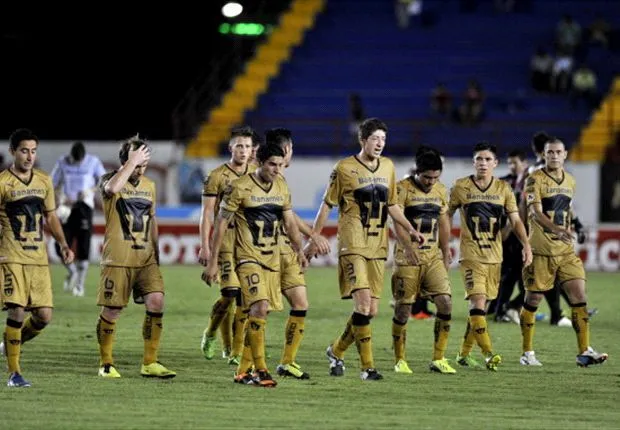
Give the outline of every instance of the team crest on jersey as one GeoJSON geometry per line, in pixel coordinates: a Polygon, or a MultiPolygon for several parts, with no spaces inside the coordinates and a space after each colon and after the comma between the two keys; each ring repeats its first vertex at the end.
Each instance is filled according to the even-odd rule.
{"type": "Polygon", "coordinates": [[[527,194],[527,201],[530,202],[534,201],[534,194],[527,194]]]}
{"type": "Polygon", "coordinates": [[[230,183],[225,186],[225,187],[222,194],[224,195],[222,196],[227,196],[231,194],[232,190],[232,185],[230,183]]]}
{"type": "Polygon", "coordinates": [[[334,169],[331,174],[330,177],[330,183],[336,182],[335,181],[337,177],[337,171],[338,170],[334,169]]]}
{"type": "Polygon", "coordinates": [[[535,182],[535,178],[531,177],[530,177],[528,178],[527,178],[526,182],[526,186],[534,186],[536,181],[535,182]]]}

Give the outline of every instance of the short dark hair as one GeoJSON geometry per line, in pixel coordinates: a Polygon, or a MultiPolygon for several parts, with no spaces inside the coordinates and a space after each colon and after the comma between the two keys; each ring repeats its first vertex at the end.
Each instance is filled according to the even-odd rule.
{"type": "Polygon", "coordinates": [[[252,147],[254,148],[260,146],[263,142],[261,136],[255,131],[253,131],[252,136],[252,147]]]}
{"type": "Polygon", "coordinates": [[[30,130],[25,128],[16,129],[9,137],[10,147],[11,150],[16,151],[19,146],[20,142],[27,140],[34,140],[38,146],[39,142],[38,137],[30,130]]]}
{"type": "MultiPolygon", "coordinates": [[[[563,140],[558,137],[552,136],[550,136],[548,141],[545,144],[546,147],[546,144],[559,143],[563,145],[566,150],[566,145],[563,140]]],[[[543,147],[543,153],[544,151],[544,145],[543,147]]]]}
{"type": "Polygon", "coordinates": [[[241,126],[237,126],[232,128],[231,130],[231,134],[230,138],[231,140],[237,137],[252,137],[254,133],[253,129],[249,126],[245,125],[241,126]]]}
{"type": "Polygon", "coordinates": [[[480,141],[475,145],[474,150],[474,154],[478,152],[484,151],[488,151],[492,152],[495,156],[497,159],[497,147],[494,145],[486,141],[480,141]]]}
{"type": "Polygon", "coordinates": [[[120,147],[119,154],[119,159],[122,165],[127,162],[130,150],[135,150],[143,146],[148,146],[146,140],[140,138],[138,134],[122,142],[120,147]]]}
{"type": "Polygon", "coordinates": [[[544,152],[544,145],[552,138],[547,133],[543,131],[539,131],[533,135],[532,141],[531,143],[533,151],[537,154],[544,152]]]}
{"type": "Polygon", "coordinates": [[[428,171],[443,170],[443,163],[441,158],[441,154],[433,148],[426,146],[421,146],[416,153],[416,173],[428,171]]]}
{"type": "Polygon", "coordinates": [[[261,145],[257,151],[256,157],[259,162],[263,163],[273,156],[281,157],[285,156],[284,150],[279,145],[269,144],[261,145]]]}
{"type": "Polygon", "coordinates": [[[265,134],[265,141],[267,145],[277,145],[284,149],[284,147],[292,142],[292,134],[290,130],[285,128],[274,128],[269,130],[265,134]]]}
{"type": "Polygon", "coordinates": [[[360,140],[365,140],[377,130],[382,130],[387,133],[388,131],[387,125],[384,122],[377,118],[369,118],[364,120],[359,127],[359,136],[360,140]]]}
{"type": "Polygon", "coordinates": [[[84,144],[80,141],[76,141],[72,146],[70,152],[72,159],[79,162],[83,160],[85,156],[86,151],[85,150],[84,144]]]}
{"type": "Polygon", "coordinates": [[[508,157],[516,157],[523,161],[526,159],[526,155],[524,151],[519,149],[514,149],[516,150],[513,150],[508,153],[508,157]]]}

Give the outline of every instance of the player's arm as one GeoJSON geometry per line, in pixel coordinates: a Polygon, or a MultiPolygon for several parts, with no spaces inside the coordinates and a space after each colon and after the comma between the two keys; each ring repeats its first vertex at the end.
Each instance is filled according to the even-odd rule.
{"type": "Polygon", "coordinates": [[[282,214],[283,216],[283,221],[292,247],[297,254],[298,260],[303,270],[308,266],[308,262],[303,252],[303,245],[302,240],[298,226],[296,217],[292,210],[284,210],[282,214]]]}
{"type": "Polygon", "coordinates": [[[328,240],[323,236],[319,234],[313,232],[312,227],[307,224],[294,212],[293,213],[297,226],[301,234],[302,234],[309,238],[309,241],[313,243],[316,249],[320,254],[324,255],[330,253],[330,246],[328,240]]]}
{"type": "Polygon", "coordinates": [[[438,232],[439,246],[442,252],[444,264],[447,271],[452,261],[452,257],[449,244],[450,240],[451,230],[451,221],[448,212],[447,212],[440,215],[439,220],[439,228],[438,232]]]}
{"type": "Polygon", "coordinates": [[[322,202],[318,212],[315,218],[312,228],[312,234],[320,234],[322,231],[331,211],[332,206],[326,203],[327,202],[322,202]]]}
{"type": "Polygon", "coordinates": [[[199,263],[204,266],[206,265],[211,256],[209,241],[209,235],[211,230],[215,207],[216,197],[211,195],[202,197],[199,231],[201,243],[201,248],[199,252],[199,263]]]}
{"type": "Polygon", "coordinates": [[[577,243],[582,244],[587,240],[587,235],[585,229],[583,225],[579,219],[573,208],[571,207],[570,211],[571,223],[571,227],[577,235],[577,243]]]}
{"type": "Polygon", "coordinates": [[[56,162],[56,163],[50,175],[52,179],[52,183],[54,191],[56,201],[62,203],[62,188],[64,181],[64,176],[62,170],[60,166],[60,160],[56,162]]]}
{"type": "Polygon", "coordinates": [[[157,218],[153,215],[151,219],[151,238],[153,243],[153,247],[157,264],[159,265],[160,262],[159,257],[160,259],[159,246],[159,240],[158,223],[157,218]]]}
{"type": "Polygon", "coordinates": [[[395,204],[388,206],[388,213],[396,225],[401,226],[411,238],[414,242],[418,242],[420,244],[424,244],[424,236],[417,231],[406,218],[400,206],[395,204]]]}
{"type": "Polygon", "coordinates": [[[63,260],[64,264],[70,264],[72,261],[73,263],[74,255],[72,251],[67,243],[60,221],[56,215],[55,211],[51,210],[44,213],[46,225],[47,225],[52,235],[60,247],[63,260]]]}
{"type": "MultiPolygon", "coordinates": [[[[214,225],[214,230],[211,249],[213,254],[211,255],[218,255],[222,245],[227,227],[235,212],[222,208],[220,208],[218,215],[215,220],[214,225]]],[[[217,275],[218,269],[217,262],[217,258],[211,258],[208,262],[207,267],[203,270],[202,278],[209,286],[217,280],[217,275]]]]}
{"type": "Polygon", "coordinates": [[[394,231],[396,238],[403,249],[408,262],[412,265],[417,265],[419,262],[418,257],[415,250],[414,243],[411,236],[408,232],[406,228],[397,223],[393,223],[394,231]]]}
{"type": "Polygon", "coordinates": [[[128,154],[128,159],[108,181],[103,187],[104,192],[108,197],[121,191],[123,187],[124,187],[135,168],[149,161],[151,152],[149,148],[145,145],[138,148],[130,150],[128,154]]]}
{"type": "Polygon", "coordinates": [[[523,260],[524,266],[529,266],[532,261],[532,253],[530,245],[528,239],[526,230],[524,225],[518,213],[519,212],[510,212],[508,216],[513,231],[523,247],[523,260]]]}

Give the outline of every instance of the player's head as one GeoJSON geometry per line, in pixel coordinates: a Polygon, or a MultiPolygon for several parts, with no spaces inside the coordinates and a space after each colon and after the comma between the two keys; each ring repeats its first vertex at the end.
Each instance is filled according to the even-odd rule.
{"type": "Polygon", "coordinates": [[[84,145],[81,141],[76,141],[72,146],[70,152],[71,159],[75,162],[81,162],[84,158],[86,153],[84,145]]]}
{"type": "Polygon", "coordinates": [[[526,155],[524,151],[518,149],[511,151],[508,155],[507,160],[511,174],[515,175],[519,175],[525,170],[526,166],[526,155]]]}
{"type": "Polygon", "coordinates": [[[358,136],[361,147],[361,150],[367,158],[374,160],[380,156],[386,144],[386,137],[388,129],[386,124],[378,118],[370,118],[365,120],[360,124],[358,136]]]}
{"type": "Polygon", "coordinates": [[[257,153],[257,160],[259,164],[258,174],[259,174],[264,182],[273,182],[282,172],[284,168],[285,151],[278,145],[271,145],[266,143],[259,147],[257,153]]]}
{"type": "Polygon", "coordinates": [[[9,150],[14,159],[13,166],[19,172],[26,173],[33,168],[36,160],[37,150],[39,141],[37,136],[30,130],[22,128],[14,131],[9,138],[9,150]]]}
{"type": "Polygon", "coordinates": [[[425,192],[429,192],[438,181],[443,169],[443,164],[440,153],[433,148],[421,146],[416,153],[416,159],[415,178],[417,183],[425,192]]]}
{"type": "Polygon", "coordinates": [[[544,151],[545,165],[547,169],[552,170],[562,169],[568,154],[565,147],[564,143],[559,139],[555,137],[551,137],[549,141],[544,145],[544,151]]]}
{"type": "Polygon", "coordinates": [[[494,169],[498,164],[497,155],[497,147],[485,141],[481,141],[475,145],[473,153],[473,160],[477,177],[483,177],[492,176],[494,169]]]}
{"type": "MultiPolygon", "coordinates": [[[[120,147],[119,154],[119,159],[122,166],[128,161],[130,151],[138,149],[143,146],[149,147],[148,143],[143,139],[136,135],[122,142],[120,147]]],[[[136,166],[134,170],[130,176],[130,180],[134,181],[139,180],[141,176],[143,176],[146,170],[148,163],[148,161],[140,165],[136,166]]]]}
{"type": "Polygon", "coordinates": [[[293,146],[292,135],[290,130],[285,128],[275,128],[267,131],[265,135],[265,141],[267,145],[271,144],[280,146],[283,150],[285,154],[285,167],[289,167],[293,152],[293,146]]]}
{"type": "Polygon", "coordinates": [[[540,132],[535,133],[532,139],[531,146],[533,151],[536,156],[541,157],[543,156],[545,145],[551,138],[547,133],[543,131],[538,131],[540,132]]]}
{"type": "Polygon", "coordinates": [[[228,147],[231,154],[231,162],[236,165],[242,166],[250,160],[252,149],[252,138],[254,131],[248,126],[240,126],[232,129],[228,147]]]}
{"type": "Polygon", "coordinates": [[[252,150],[249,162],[256,162],[256,153],[259,147],[262,143],[262,139],[260,135],[256,132],[254,131],[252,135],[252,150]]]}

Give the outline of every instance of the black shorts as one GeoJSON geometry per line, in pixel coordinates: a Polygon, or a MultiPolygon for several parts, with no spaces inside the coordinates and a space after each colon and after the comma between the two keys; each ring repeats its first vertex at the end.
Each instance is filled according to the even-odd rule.
{"type": "MultiPolygon", "coordinates": [[[[93,209],[84,202],[76,202],[73,206],[69,217],[63,227],[65,237],[70,247],[75,250],[76,255],[76,260],[89,260],[93,221],[93,209]]],[[[57,255],[61,256],[58,244],[56,244],[57,255]]]]}

